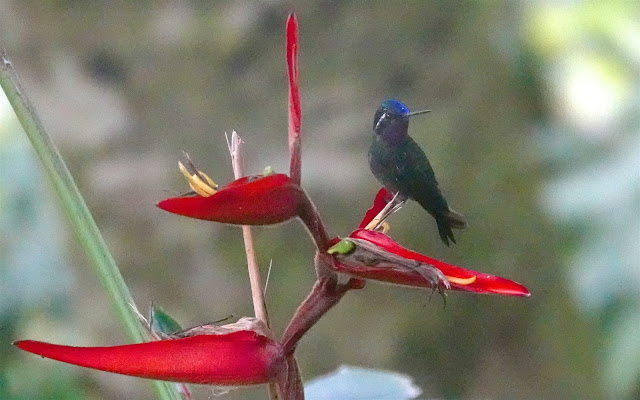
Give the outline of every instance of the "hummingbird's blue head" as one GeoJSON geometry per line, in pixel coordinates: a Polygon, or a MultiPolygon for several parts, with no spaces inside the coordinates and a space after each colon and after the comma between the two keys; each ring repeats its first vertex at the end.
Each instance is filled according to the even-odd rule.
{"type": "Polygon", "coordinates": [[[381,139],[390,144],[398,143],[405,139],[408,135],[408,130],[409,118],[412,116],[429,112],[429,110],[418,111],[413,113],[409,111],[408,107],[401,102],[395,99],[387,99],[382,102],[380,108],[375,112],[373,127],[375,137],[381,139]]]}
{"type": "Polygon", "coordinates": [[[401,102],[395,99],[387,99],[382,102],[380,109],[390,113],[395,114],[399,116],[404,116],[409,115],[409,111],[408,107],[401,102]]]}
{"type": "Polygon", "coordinates": [[[381,140],[390,144],[398,143],[406,139],[408,132],[409,117],[410,113],[408,107],[399,101],[394,99],[388,99],[383,101],[374,116],[373,128],[376,139],[381,140]]]}

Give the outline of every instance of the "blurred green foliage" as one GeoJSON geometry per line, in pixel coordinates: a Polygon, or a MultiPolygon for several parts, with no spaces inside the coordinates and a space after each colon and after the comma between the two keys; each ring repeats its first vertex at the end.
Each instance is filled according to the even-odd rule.
{"type": "MultiPolygon", "coordinates": [[[[432,219],[413,203],[391,218],[391,236],[408,247],[455,264],[508,277],[526,285],[533,294],[529,300],[452,294],[446,310],[428,301],[426,292],[372,284],[349,295],[302,339],[297,355],[303,376],[308,379],[347,364],[395,370],[412,376],[427,398],[637,398],[640,394],[637,317],[640,307],[639,202],[640,73],[638,4],[621,1],[558,4],[543,2],[369,2],[308,0],[296,3],[300,27],[300,68],[302,101],[303,181],[333,235],[353,230],[379,188],[366,163],[373,113],[384,97],[400,97],[410,108],[432,108],[430,116],[413,121],[410,133],[427,152],[450,204],[469,218],[471,226],[459,235],[458,245],[448,249],[440,243],[432,219]]],[[[183,149],[219,184],[233,179],[223,133],[236,129],[246,142],[247,173],[258,173],[271,164],[277,172],[288,171],[284,23],[291,4],[284,2],[143,2],[0,1],[0,36],[45,124],[59,145],[140,307],[154,300],[187,327],[230,315],[252,315],[240,229],[176,217],[155,209],[154,202],[187,188],[175,165],[183,149]]],[[[0,220],[33,224],[23,231],[4,221],[0,226],[0,328],[0,398],[151,398],[146,384],[135,379],[86,370],[19,353],[8,345],[13,340],[27,338],[81,345],[111,345],[125,342],[81,250],[70,236],[16,126],[3,120],[0,135],[0,220]],[[38,295],[13,302],[42,280],[38,295]],[[19,271],[19,280],[9,286],[8,271],[19,271]],[[45,232],[30,240],[23,233],[45,232]],[[38,255],[30,262],[19,261],[28,255],[38,255]],[[21,190],[17,201],[6,197],[21,190]]],[[[273,259],[267,300],[274,329],[280,333],[314,281],[312,245],[299,224],[256,229],[257,252],[264,271],[273,259]]],[[[263,388],[231,391],[227,398],[264,398],[263,388]]],[[[194,398],[209,396],[212,388],[195,388],[194,398]]]]}

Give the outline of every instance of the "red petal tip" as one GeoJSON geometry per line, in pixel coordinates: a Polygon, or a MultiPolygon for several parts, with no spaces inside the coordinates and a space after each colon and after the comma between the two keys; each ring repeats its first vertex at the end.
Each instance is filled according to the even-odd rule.
{"type": "Polygon", "coordinates": [[[282,353],[280,345],[274,341],[253,331],[238,331],[220,335],[198,335],[184,338],[108,347],[75,347],[28,340],[17,341],[13,344],[22,350],[51,359],[92,369],[144,378],[179,382],[222,385],[229,386],[249,385],[269,382],[282,367],[282,353]]]}

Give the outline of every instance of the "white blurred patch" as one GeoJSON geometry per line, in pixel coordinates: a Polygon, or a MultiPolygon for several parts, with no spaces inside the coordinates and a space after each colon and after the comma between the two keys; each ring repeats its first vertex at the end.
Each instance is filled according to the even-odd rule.
{"type": "Polygon", "coordinates": [[[597,54],[580,51],[565,57],[561,63],[554,66],[551,75],[551,90],[558,117],[562,119],[579,133],[591,140],[605,139],[618,131],[617,127],[623,114],[631,102],[633,93],[629,87],[633,77],[627,76],[631,71],[625,71],[611,60],[597,54]]]}
{"type": "Polygon", "coordinates": [[[422,394],[422,390],[414,384],[412,378],[403,374],[391,371],[342,365],[334,372],[313,379],[305,385],[305,399],[310,400],[341,399],[360,400],[393,400],[414,399],[422,394]]]}
{"type": "Polygon", "coordinates": [[[45,128],[59,145],[72,147],[96,148],[126,132],[131,121],[130,108],[124,98],[116,90],[97,82],[86,74],[77,60],[67,54],[57,53],[51,64],[51,71],[50,79],[43,83],[30,85],[27,90],[42,121],[45,128]]]}

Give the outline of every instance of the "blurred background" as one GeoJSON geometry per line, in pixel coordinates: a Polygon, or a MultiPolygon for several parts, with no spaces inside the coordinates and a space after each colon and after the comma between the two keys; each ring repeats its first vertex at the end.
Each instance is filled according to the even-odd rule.
{"type": "MultiPolygon", "coordinates": [[[[533,294],[529,299],[451,294],[446,310],[423,291],[373,284],[349,294],[302,339],[297,355],[304,379],[310,379],[346,364],[399,371],[412,376],[427,398],[603,398],[634,399],[640,397],[640,21],[640,3],[631,1],[571,2],[328,1],[324,0],[286,1],[136,1],[0,1],[0,41],[7,49],[42,120],[66,160],[141,310],[153,300],[187,327],[229,316],[253,315],[240,229],[179,217],[156,209],[155,202],[188,189],[176,165],[184,151],[218,183],[230,182],[233,176],[223,133],[236,129],[245,141],[246,172],[259,174],[268,164],[278,172],[288,172],[286,71],[284,57],[284,26],[288,12],[296,10],[300,25],[300,69],[303,119],[303,182],[333,235],[345,235],[356,227],[379,187],[367,167],[373,113],[385,97],[398,97],[414,110],[429,108],[434,112],[411,122],[410,133],[428,154],[449,203],[467,216],[471,227],[457,234],[458,244],[448,248],[440,242],[433,219],[414,202],[390,219],[392,237],[407,247],[454,264],[510,278],[526,285],[533,294]]],[[[127,342],[106,298],[5,98],[0,102],[0,399],[153,399],[153,393],[145,380],[82,369],[17,351],[10,342],[26,338],[76,345],[113,345],[127,342]]],[[[313,247],[300,224],[293,222],[275,227],[254,229],[263,273],[273,263],[266,300],[278,335],[314,283],[313,247]]],[[[233,390],[222,399],[265,399],[264,388],[233,390]]],[[[211,398],[214,388],[193,386],[194,398],[211,398]]]]}

